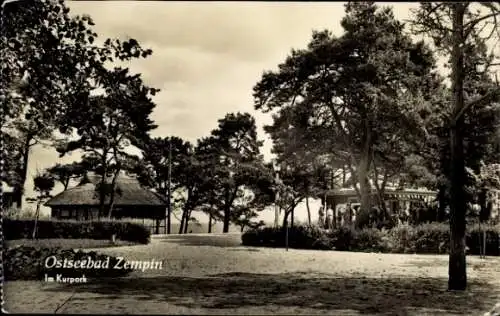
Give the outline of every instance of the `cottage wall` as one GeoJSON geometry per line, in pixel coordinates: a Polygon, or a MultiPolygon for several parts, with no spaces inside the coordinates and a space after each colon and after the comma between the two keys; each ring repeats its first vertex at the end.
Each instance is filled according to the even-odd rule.
{"type": "MultiPolygon", "coordinates": [[[[142,207],[133,206],[131,207],[117,207],[113,209],[112,218],[120,219],[121,218],[138,218],[161,219],[165,218],[165,207],[142,207]]],[[[81,206],[79,207],[53,207],[51,211],[51,217],[57,219],[91,220],[99,219],[99,208],[94,206],[91,207],[81,206]]]]}
{"type": "Polygon", "coordinates": [[[4,210],[6,210],[10,208],[16,208],[18,203],[14,202],[14,194],[11,192],[3,192],[2,195],[2,206],[4,210]]]}

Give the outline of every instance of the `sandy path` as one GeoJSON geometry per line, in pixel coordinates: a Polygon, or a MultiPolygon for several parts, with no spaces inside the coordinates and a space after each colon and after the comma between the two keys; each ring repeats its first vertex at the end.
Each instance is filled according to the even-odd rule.
{"type": "Polygon", "coordinates": [[[376,314],[401,315],[480,315],[500,300],[500,258],[488,258],[484,260],[474,257],[468,257],[468,275],[470,282],[470,290],[464,293],[451,293],[446,291],[448,256],[379,254],[325,251],[292,250],[239,247],[240,235],[234,234],[229,236],[179,236],[153,240],[150,245],[101,249],[98,251],[132,260],[164,260],[164,267],[160,270],[136,271],[129,278],[106,281],[99,280],[85,285],[45,285],[40,282],[8,282],[5,287],[6,309],[12,312],[53,312],[65,300],[72,296],[59,311],[68,313],[187,314],[255,314],[270,313],[289,314],[324,313],[341,315],[376,314]]]}

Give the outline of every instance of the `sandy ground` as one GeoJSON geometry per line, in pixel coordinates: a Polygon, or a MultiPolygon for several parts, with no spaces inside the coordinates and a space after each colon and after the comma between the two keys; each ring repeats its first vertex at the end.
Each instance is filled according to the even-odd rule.
{"type": "Polygon", "coordinates": [[[164,260],[164,266],[159,270],[136,271],[127,278],[106,280],[92,280],[86,284],[65,285],[35,281],[21,281],[7,282],[4,289],[5,309],[10,312],[67,313],[144,314],[318,314],[343,315],[482,315],[500,301],[500,258],[488,258],[468,257],[469,290],[462,293],[447,292],[447,256],[423,255],[407,255],[296,250],[241,247],[239,233],[224,236],[218,235],[207,236],[197,235],[161,237],[147,245],[99,249],[97,251],[131,260],[164,260]]]}

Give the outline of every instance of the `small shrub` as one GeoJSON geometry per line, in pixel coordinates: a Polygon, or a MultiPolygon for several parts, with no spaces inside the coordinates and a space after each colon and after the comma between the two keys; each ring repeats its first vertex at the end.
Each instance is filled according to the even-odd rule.
{"type": "Polygon", "coordinates": [[[261,246],[259,243],[259,230],[253,229],[252,229],[245,231],[242,235],[242,244],[246,246],[261,246]]]}
{"type": "MultiPolygon", "coordinates": [[[[398,253],[444,254],[449,253],[450,239],[449,225],[442,223],[427,223],[414,226],[400,226],[396,227],[390,231],[390,238],[393,245],[391,252],[398,253]]],[[[480,253],[479,248],[482,237],[482,231],[486,231],[487,238],[486,247],[486,254],[496,256],[500,255],[498,237],[500,231],[493,226],[483,226],[481,231],[477,225],[468,227],[466,237],[466,243],[469,250],[469,254],[476,255],[480,253]]]]}
{"type": "Polygon", "coordinates": [[[14,240],[7,240],[4,242],[7,247],[22,246],[28,246],[44,248],[57,248],[82,249],[99,248],[112,247],[123,246],[138,245],[134,242],[118,240],[113,243],[109,240],[83,239],[16,239],[14,240]]]}
{"type": "Polygon", "coordinates": [[[118,277],[127,275],[133,270],[129,269],[115,269],[114,266],[119,260],[115,257],[99,254],[95,252],[89,252],[77,251],[69,249],[53,248],[43,248],[24,246],[18,246],[5,249],[3,266],[5,279],[9,281],[16,280],[43,280],[45,274],[54,278],[56,274],[61,274],[65,277],[80,277],[83,275],[90,278],[101,277],[118,277]],[[92,261],[96,262],[97,260],[106,261],[109,257],[109,267],[99,269],[65,268],[47,268],[45,262],[49,256],[54,256],[59,260],[86,260],[90,257],[92,261]]]}
{"type": "Polygon", "coordinates": [[[402,253],[441,254],[449,252],[449,226],[441,223],[426,223],[415,226],[405,225],[401,225],[394,228],[389,233],[392,246],[391,252],[396,253],[402,253]]]}
{"type": "Polygon", "coordinates": [[[251,246],[272,247],[285,247],[285,233],[282,229],[278,228],[270,227],[262,227],[257,229],[250,229],[242,234],[242,241],[243,245],[251,246]]]}
{"type": "MultiPolygon", "coordinates": [[[[288,228],[288,245],[290,248],[305,249],[317,249],[319,250],[332,249],[331,240],[327,235],[325,231],[318,227],[311,225],[306,226],[296,226],[288,228]]],[[[275,247],[286,247],[286,232],[285,228],[263,227],[258,229],[251,229],[242,234],[242,244],[248,246],[275,247]]]]}
{"type": "Polygon", "coordinates": [[[351,246],[352,250],[356,251],[375,252],[387,252],[389,246],[388,239],[383,237],[387,231],[374,228],[367,228],[354,232],[354,237],[351,241],[352,245],[351,246]]]}
{"type": "Polygon", "coordinates": [[[484,244],[483,238],[486,237],[485,250],[485,255],[494,256],[500,256],[500,226],[486,225],[482,224],[482,225],[475,224],[470,227],[468,231],[467,238],[467,245],[469,248],[469,252],[476,255],[481,254],[481,250],[484,244]]]}
{"type": "Polygon", "coordinates": [[[342,227],[335,229],[330,232],[329,235],[332,240],[333,247],[335,250],[342,251],[347,251],[351,250],[352,243],[355,237],[355,229],[352,227],[342,227]]]}
{"type": "Polygon", "coordinates": [[[295,226],[289,229],[289,246],[293,248],[304,249],[310,249],[325,250],[332,249],[331,242],[327,235],[325,230],[322,229],[317,226],[308,225],[306,226],[295,226]]]}
{"type": "MultiPolygon", "coordinates": [[[[136,242],[146,244],[150,242],[150,231],[142,225],[133,223],[117,221],[69,221],[47,220],[40,220],[37,225],[38,229],[37,233],[37,237],[41,239],[57,239],[61,238],[76,239],[110,239],[113,234],[120,240],[136,242]]],[[[34,220],[20,220],[4,219],[3,223],[4,235],[6,240],[23,239],[30,239],[34,225],[34,220]]]]}
{"type": "Polygon", "coordinates": [[[413,251],[410,247],[410,243],[409,240],[411,239],[410,235],[412,232],[410,226],[406,225],[399,225],[391,229],[388,233],[390,242],[392,247],[391,246],[390,252],[397,253],[408,253],[413,251]]]}
{"type": "Polygon", "coordinates": [[[436,253],[440,254],[443,253],[447,253],[449,250],[449,243],[450,237],[449,230],[449,226],[438,223],[425,223],[417,226],[413,228],[413,233],[411,241],[414,252],[419,253],[427,253],[425,254],[436,253]]]}
{"type": "MultiPolygon", "coordinates": [[[[341,251],[385,252],[400,253],[445,254],[449,252],[450,246],[450,240],[449,225],[442,223],[426,223],[415,226],[400,225],[388,230],[372,228],[356,229],[352,227],[342,227],[328,231],[315,226],[296,226],[289,229],[289,247],[303,249],[333,249],[341,251]]],[[[486,255],[496,256],[500,255],[499,235],[500,231],[499,227],[483,225],[480,230],[478,226],[468,227],[467,237],[466,241],[470,254],[476,255],[480,253],[479,248],[482,243],[482,232],[486,230],[486,255]]],[[[273,247],[284,247],[286,232],[281,228],[264,227],[260,229],[247,231],[242,236],[243,245],[273,247]]]]}

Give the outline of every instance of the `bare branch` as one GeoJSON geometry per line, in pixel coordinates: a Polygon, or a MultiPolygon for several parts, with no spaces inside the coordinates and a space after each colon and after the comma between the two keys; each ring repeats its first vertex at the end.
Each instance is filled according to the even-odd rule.
{"type": "Polygon", "coordinates": [[[457,122],[464,114],[467,110],[478,105],[496,101],[496,100],[500,98],[500,89],[496,88],[491,90],[487,93],[481,97],[466,103],[453,119],[451,125],[454,127],[457,122]]]}
{"type": "Polygon", "coordinates": [[[494,12],[474,20],[469,21],[469,22],[464,25],[464,33],[466,38],[472,33],[477,25],[478,24],[482,21],[486,20],[490,18],[494,18],[495,20],[495,25],[496,23],[496,17],[499,16],[500,16],[500,11],[498,12],[494,12]]]}

